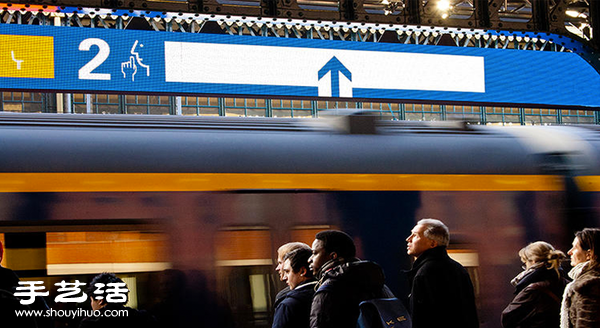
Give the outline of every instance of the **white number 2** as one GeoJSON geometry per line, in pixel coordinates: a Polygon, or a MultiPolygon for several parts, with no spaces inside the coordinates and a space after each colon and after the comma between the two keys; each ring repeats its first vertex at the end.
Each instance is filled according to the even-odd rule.
{"type": "Polygon", "coordinates": [[[82,67],[79,70],[79,79],[94,80],[111,80],[111,75],[108,73],[93,73],[92,71],[102,64],[108,57],[110,53],[110,48],[109,44],[105,41],[101,39],[95,38],[89,38],[82,41],[79,45],[79,51],[90,51],[91,46],[96,45],[99,49],[99,50],[95,57],[82,67]]]}

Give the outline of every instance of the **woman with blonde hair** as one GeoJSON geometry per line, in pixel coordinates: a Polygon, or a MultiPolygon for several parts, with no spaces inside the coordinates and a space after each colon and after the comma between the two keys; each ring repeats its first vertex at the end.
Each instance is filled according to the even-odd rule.
{"type": "Polygon", "coordinates": [[[561,311],[561,328],[585,328],[592,327],[596,328],[600,327],[600,261],[599,257],[600,247],[600,229],[596,228],[587,228],[576,233],[573,243],[573,247],[569,250],[568,254],[571,259],[571,266],[574,268],[567,274],[574,280],[565,287],[561,311]]]}
{"type": "Polygon", "coordinates": [[[503,328],[522,327],[555,327],[559,325],[560,320],[559,316],[561,300],[560,298],[567,282],[563,277],[560,264],[565,255],[562,251],[556,249],[549,243],[542,241],[536,241],[518,251],[525,270],[515,277],[511,282],[515,288],[515,297],[502,313],[502,324],[503,328]]]}

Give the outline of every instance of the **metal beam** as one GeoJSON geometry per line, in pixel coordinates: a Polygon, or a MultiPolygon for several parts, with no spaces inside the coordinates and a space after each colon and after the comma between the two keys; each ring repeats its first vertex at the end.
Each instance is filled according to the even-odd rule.
{"type": "MultiPolygon", "coordinates": [[[[449,0],[450,7],[445,10],[438,7],[438,0],[254,0],[239,1],[231,0],[147,1],[143,0],[24,0],[19,2],[31,5],[42,5],[48,8],[55,6],[82,8],[103,8],[123,10],[129,10],[165,12],[203,14],[226,15],[249,17],[268,17],[282,19],[296,19],[321,21],[413,25],[522,31],[549,32],[556,33],[582,41],[600,51],[599,40],[590,41],[568,31],[565,27],[566,12],[570,6],[588,6],[589,18],[585,18],[593,29],[598,28],[598,9],[599,5],[597,1],[586,2],[570,0],[561,1],[539,0],[449,0]]],[[[8,5],[5,9],[11,10],[8,5]]]]}
{"type": "Polygon", "coordinates": [[[589,10],[590,24],[592,31],[592,37],[590,42],[593,49],[595,49],[598,53],[600,50],[600,4],[598,1],[590,0],[589,10]]]}
{"type": "MultiPolygon", "coordinates": [[[[89,13],[89,8],[120,10],[152,17],[157,12],[178,15],[209,15],[247,17],[254,17],[259,19],[272,18],[282,22],[294,20],[317,23],[324,21],[335,23],[394,25],[424,27],[458,28],[471,30],[476,29],[498,31],[544,32],[561,35],[582,43],[590,47],[591,53],[600,54],[600,38],[593,38],[593,31],[600,31],[599,22],[599,5],[597,1],[563,0],[449,0],[450,6],[443,10],[438,4],[438,0],[248,0],[243,1],[231,0],[199,0],[177,1],[116,0],[22,0],[29,5],[41,5],[45,8],[36,10],[83,14],[89,13]],[[575,9],[580,13],[577,17],[571,16],[575,9]]],[[[5,11],[20,10],[19,5],[6,5],[5,11]]]]}

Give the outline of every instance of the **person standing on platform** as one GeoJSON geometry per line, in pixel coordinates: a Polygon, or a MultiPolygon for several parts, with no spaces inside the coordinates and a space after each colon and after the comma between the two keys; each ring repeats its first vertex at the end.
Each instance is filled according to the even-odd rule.
{"type": "Polygon", "coordinates": [[[600,229],[596,228],[586,228],[576,233],[571,249],[567,252],[570,257],[572,268],[568,275],[574,280],[566,286],[563,296],[561,311],[561,328],[596,328],[600,327],[600,261],[599,257],[600,247],[600,229]]]}
{"type": "Polygon", "coordinates": [[[356,249],[353,239],[347,234],[341,231],[330,230],[318,232],[312,245],[312,255],[309,260],[310,267],[318,282],[316,292],[313,299],[310,318],[310,328],[356,328],[359,315],[359,304],[363,301],[376,298],[390,298],[395,297],[384,284],[385,278],[381,267],[374,262],[362,261],[355,257],[356,249]]]}
{"type": "Polygon", "coordinates": [[[309,323],[310,311],[316,283],[313,277],[313,273],[309,268],[308,260],[312,254],[312,249],[300,248],[286,254],[283,259],[283,269],[284,275],[283,279],[290,288],[290,292],[286,296],[279,304],[275,310],[273,328],[309,328],[309,323]]]}
{"type": "MultiPolygon", "coordinates": [[[[278,253],[277,264],[275,270],[279,275],[280,281],[284,281],[283,263],[283,259],[286,254],[297,249],[303,248],[309,250],[311,250],[310,246],[304,243],[300,242],[291,242],[283,245],[278,248],[277,255],[278,253]]],[[[279,291],[275,298],[273,309],[277,308],[279,304],[291,290],[288,284],[286,287],[279,291]]]]}
{"type": "Polygon", "coordinates": [[[563,252],[557,250],[549,243],[542,241],[537,241],[526,246],[519,251],[519,255],[524,265],[524,270],[511,281],[512,285],[516,288],[515,297],[502,313],[501,319],[503,328],[533,328],[558,327],[560,320],[559,316],[561,299],[567,281],[563,276],[560,266],[562,259],[566,257],[563,252]]]}
{"type": "Polygon", "coordinates": [[[435,219],[422,219],[416,224],[407,240],[407,253],[415,258],[412,269],[408,273],[411,292],[409,296],[409,309],[412,318],[413,328],[432,328],[447,327],[466,328],[479,327],[473,286],[468,273],[463,266],[449,257],[447,251],[449,243],[449,230],[445,224],[435,219]]]}

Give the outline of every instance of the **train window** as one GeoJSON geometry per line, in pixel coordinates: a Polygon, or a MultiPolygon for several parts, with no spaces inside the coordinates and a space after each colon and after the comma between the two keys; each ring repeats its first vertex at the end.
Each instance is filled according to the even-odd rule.
{"type": "Polygon", "coordinates": [[[253,309],[255,313],[260,312],[264,312],[268,311],[268,296],[266,292],[268,290],[267,286],[268,282],[266,275],[258,274],[253,274],[249,276],[252,300],[253,309]]]}
{"type": "Polygon", "coordinates": [[[463,265],[469,274],[470,277],[473,284],[475,295],[477,300],[479,297],[480,282],[479,279],[479,255],[477,251],[469,249],[448,249],[448,255],[453,259],[463,265]]]}
{"type": "Polygon", "coordinates": [[[221,230],[215,235],[215,257],[217,268],[217,282],[219,294],[224,295],[231,309],[236,322],[244,322],[257,327],[268,326],[274,294],[273,278],[274,270],[272,256],[272,239],[271,232],[268,227],[234,227],[221,230]]]}
{"type": "Polygon", "coordinates": [[[127,303],[127,306],[134,308],[138,308],[138,303],[137,278],[135,277],[121,277],[121,278],[126,284],[129,291],[127,303]]]}
{"type": "Polygon", "coordinates": [[[478,253],[472,250],[456,249],[449,249],[448,252],[450,257],[461,264],[465,267],[478,267],[479,265],[478,253]]]}
{"type": "Polygon", "coordinates": [[[164,270],[170,267],[170,263],[168,262],[166,236],[160,233],[151,233],[135,231],[97,232],[53,232],[47,233],[47,270],[49,275],[76,274],[93,274],[106,271],[115,272],[147,272],[164,270]]]}
{"type": "Polygon", "coordinates": [[[257,228],[244,228],[252,230],[228,230],[218,232],[216,238],[216,253],[215,255],[218,266],[242,266],[273,265],[271,247],[271,235],[270,231],[259,227],[257,228]]]}

